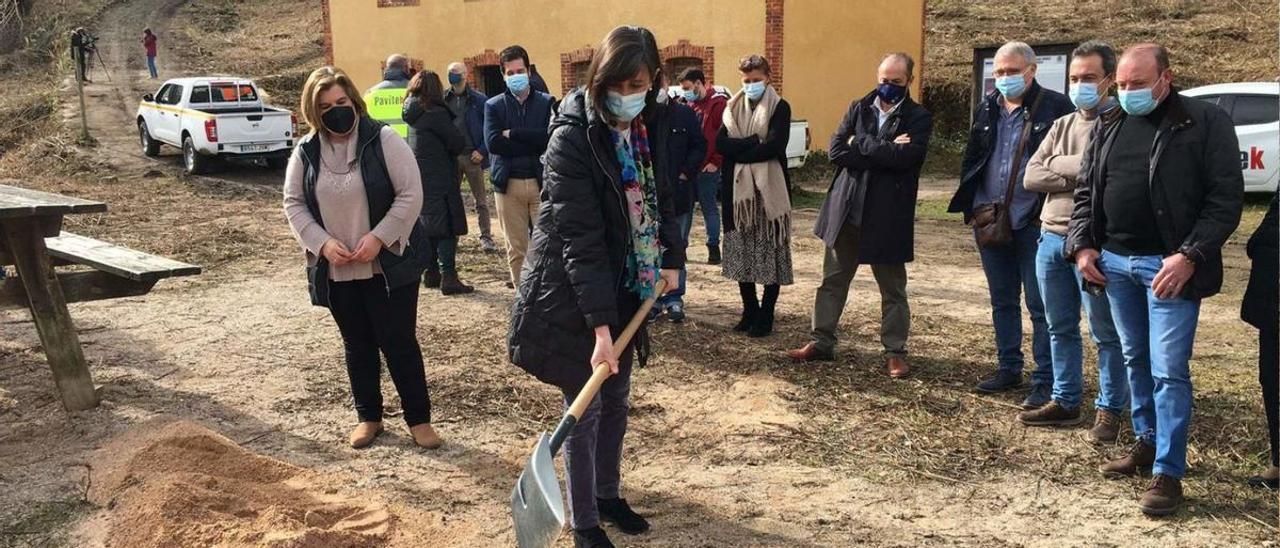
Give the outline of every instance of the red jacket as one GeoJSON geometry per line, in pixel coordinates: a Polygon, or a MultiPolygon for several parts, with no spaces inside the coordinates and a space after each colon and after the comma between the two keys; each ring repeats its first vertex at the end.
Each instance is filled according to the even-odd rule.
{"type": "Polygon", "coordinates": [[[689,104],[700,117],[703,135],[707,142],[707,154],[701,167],[705,168],[707,164],[715,165],[718,170],[723,163],[723,158],[716,148],[715,143],[717,135],[723,124],[723,113],[727,104],[727,99],[718,95],[708,85],[707,95],[701,99],[689,104]]]}
{"type": "Polygon", "coordinates": [[[143,36],[143,41],[146,51],[147,56],[154,57],[157,55],[157,37],[153,34],[143,36]]]}

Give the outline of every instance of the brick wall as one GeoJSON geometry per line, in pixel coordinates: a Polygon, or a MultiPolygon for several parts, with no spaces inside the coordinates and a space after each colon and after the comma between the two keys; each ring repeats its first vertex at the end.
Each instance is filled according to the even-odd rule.
{"type": "Polygon", "coordinates": [[[475,89],[482,89],[479,81],[480,75],[480,67],[485,66],[495,66],[499,65],[499,54],[491,49],[487,49],[479,54],[471,57],[464,58],[462,62],[466,65],[466,78],[469,86],[475,89]]]}
{"type": "MultiPolygon", "coordinates": [[[[661,49],[660,54],[664,66],[670,59],[683,58],[691,58],[698,59],[702,65],[702,69],[706,76],[708,85],[714,84],[715,66],[715,51],[714,46],[700,46],[691,44],[689,40],[679,39],[677,43],[661,49]]],[[[676,80],[679,74],[667,74],[672,85],[678,84],[676,80]]]]}
{"type": "Polygon", "coordinates": [[[567,95],[573,89],[578,78],[578,72],[587,70],[589,64],[595,53],[595,49],[590,46],[585,46],[576,50],[560,54],[561,78],[561,96],[567,95]]]}
{"type": "Polygon", "coordinates": [[[765,0],[766,19],[765,26],[765,50],[763,54],[769,62],[771,70],[771,81],[773,86],[779,94],[783,95],[784,53],[784,8],[785,0],[765,0]]]}

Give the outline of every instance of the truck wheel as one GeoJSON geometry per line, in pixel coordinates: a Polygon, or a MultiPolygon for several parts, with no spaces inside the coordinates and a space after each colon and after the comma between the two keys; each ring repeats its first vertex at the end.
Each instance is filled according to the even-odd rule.
{"type": "Polygon", "coordinates": [[[188,135],[184,136],[182,149],[183,155],[184,173],[190,175],[201,175],[209,172],[214,159],[200,154],[195,148],[192,138],[188,135]]]}
{"type": "Polygon", "coordinates": [[[284,169],[288,166],[289,158],[287,157],[275,157],[266,159],[267,167],[273,170],[279,170],[284,169]]]}
{"type": "Polygon", "coordinates": [[[149,133],[149,129],[145,121],[139,121],[138,125],[140,144],[144,155],[150,157],[155,157],[159,155],[160,149],[160,143],[152,138],[149,133]]]}

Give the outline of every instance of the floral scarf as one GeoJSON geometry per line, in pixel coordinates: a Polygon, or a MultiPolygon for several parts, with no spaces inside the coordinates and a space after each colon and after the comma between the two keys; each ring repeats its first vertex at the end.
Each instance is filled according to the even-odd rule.
{"type": "Polygon", "coordinates": [[[610,133],[621,169],[621,181],[627,206],[631,229],[632,251],[627,262],[627,287],[644,300],[654,296],[661,263],[661,248],[658,235],[659,226],[656,181],[647,130],[639,116],[631,122],[630,146],[615,129],[610,133]]]}

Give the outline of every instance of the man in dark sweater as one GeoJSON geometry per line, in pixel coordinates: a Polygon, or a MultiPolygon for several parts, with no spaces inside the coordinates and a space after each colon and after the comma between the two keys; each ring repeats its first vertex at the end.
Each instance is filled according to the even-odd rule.
{"type": "Polygon", "coordinates": [[[1187,441],[1193,401],[1189,363],[1202,299],[1220,291],[1223,275],[1221,248],[1240,222],[1244,186],[1238,160],[1238,142],[1230,116],[1213,104],[1180,97],[1172,82],[1167,50],[1155,44],[1140,44],[1126,51],[1118,64],[1116,82],[1122,111],[1112,110],[1096,126],[1083,160],[1065,250],[1093,290],[1105,287],[1129,374],[1132,422],[1137,441],[1127,456],[1104,464],[1100,470],[1109,477],[1133,476],[1150,467],[1154,479],[1139,501],[1140,510],[1153,516],[1174,513],[1183,501],[1181,481],[1186,469],[1187,441]]]}
{"type": "Polygon", "coordinates": [[[485,142],[491,158],[490,179],[494,187],[497,215],[507,243],[507,256],[512,288],[520,284],[520,272],[528,246],[532,224],[539,208],[542,167],[540,157],[546,149],[552,108],[552,96],[531,88],[528,53],[521,46],[513,45],[501,51],[499,58],[507,89],[502,94],[489,98],[484,107],[484,128],[485,142]]]}

